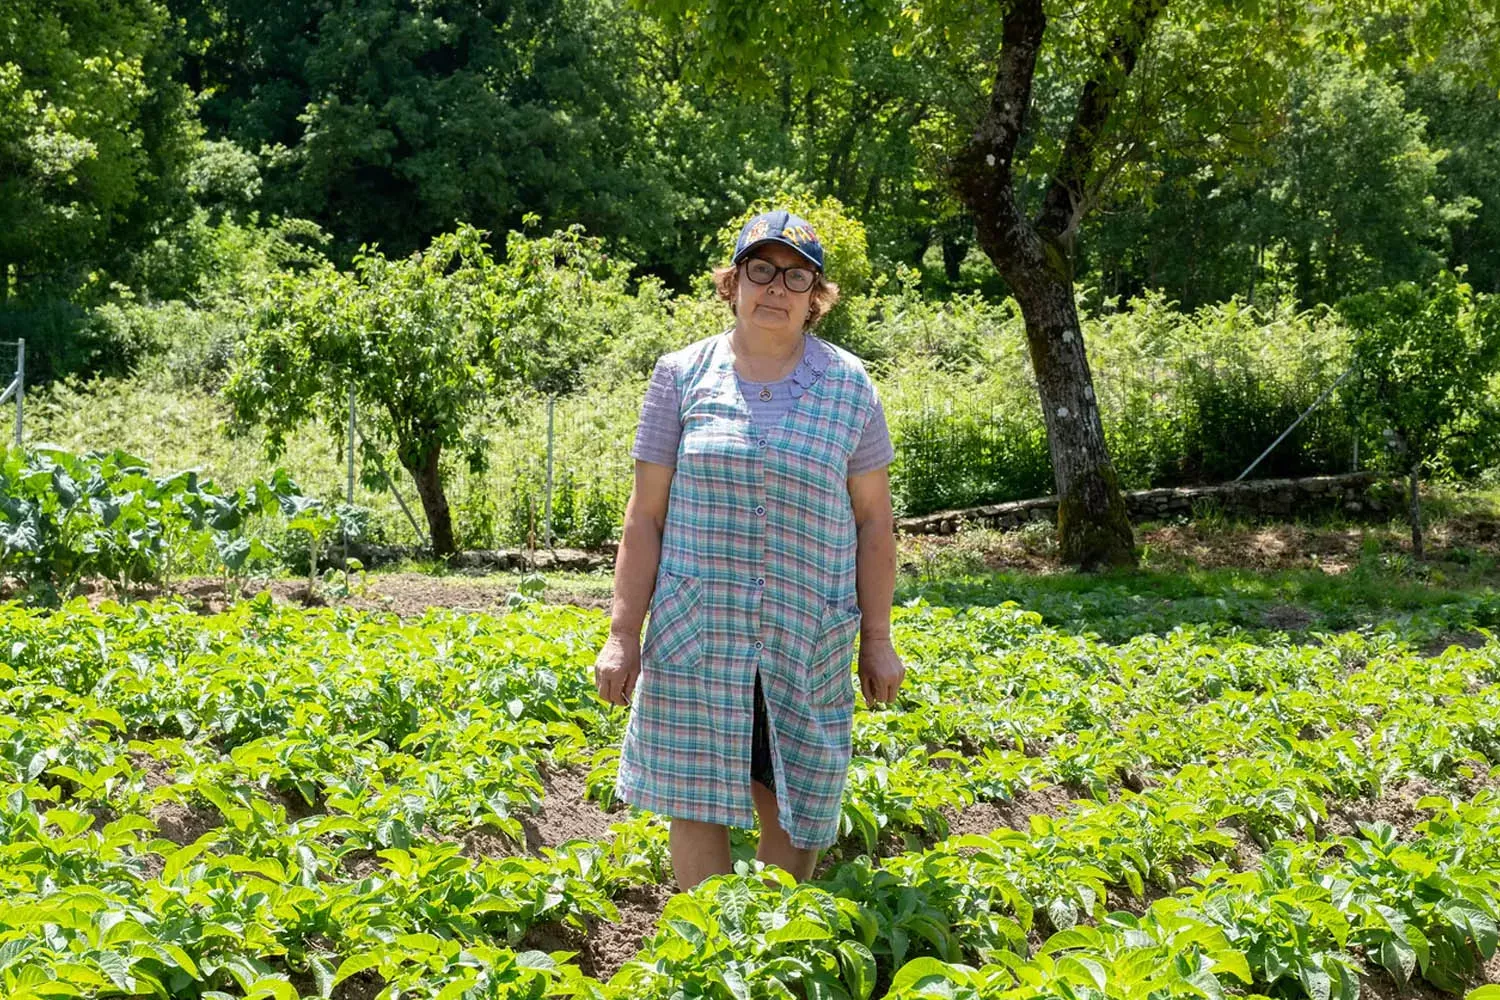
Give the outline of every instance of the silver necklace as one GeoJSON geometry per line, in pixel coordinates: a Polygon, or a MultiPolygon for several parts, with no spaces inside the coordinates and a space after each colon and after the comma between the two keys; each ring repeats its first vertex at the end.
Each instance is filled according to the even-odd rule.
{"type": "MultiPolygon", "coordinates": [[[[759,391],[758,396],[760,400],[768,402],[773,399],[773,393],[769,384],[765,384],[759,391]]],[[[806,335],[804,331],[802,357],[805,361],[807,349],[806,335]]],[[[726,340],[730,340],[733,332],[733,328],[725,331],[724,336],[726,340]]],[[[799,361],[798,368],[803,362],[799,361]]]]}

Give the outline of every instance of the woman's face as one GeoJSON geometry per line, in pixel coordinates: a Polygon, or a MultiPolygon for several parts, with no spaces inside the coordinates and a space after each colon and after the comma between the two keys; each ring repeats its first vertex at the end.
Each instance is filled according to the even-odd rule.
{"type": "Polygon", "coordinates": [[[758,285],[751,281],[746,273],[746,265],[757,257],[780,267],[802,267],[817,273],[806,259],[789,247],[768,243],[756,249],[739,264],[736,316],[740,324],[768,333],[783,334],[800,332],[804,329],[811,303],[812,288],[799,292],[789,291],[786,285],[786,273],[778,273],[768,285],[758,285]]]}

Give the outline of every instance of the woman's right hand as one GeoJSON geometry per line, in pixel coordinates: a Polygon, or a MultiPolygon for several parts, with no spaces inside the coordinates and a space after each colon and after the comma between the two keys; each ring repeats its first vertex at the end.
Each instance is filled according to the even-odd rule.
{"type": "Polygon", "coordinates": [[[639,636],[624,635],[611,632],[604,646],[598,655],[594,668],[596,688],[601,698],[612,705],[630,705],[641,669],[641,641],[639,636]]]}

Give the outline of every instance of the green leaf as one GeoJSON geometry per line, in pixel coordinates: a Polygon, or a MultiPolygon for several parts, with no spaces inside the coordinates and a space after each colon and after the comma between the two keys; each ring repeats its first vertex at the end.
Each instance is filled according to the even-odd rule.
{"type": "Polygon", "coordinates": [[[893,963],[899,963],[904,962],[909,946],[909,941],[907,933],[899,928],[890,928],[889,937],[893,963]]]}
{"type": "Polygon", "coordinates": [[[135,979],[131,974],[131,965],[125,957],[113,952],[100,952],[94,954],[93,959],[100,969],[119,989],[128,994],[133,994],[135,990],[135,979]]]}
{"type": "Polygon", "coordinates": [[[449,982],[437,995],[433,1000],[458,1000],[469,992],[478,981],[478,973],[472,970],[468,970],[463,974],[449,982]]]}
{"type": "Polygon", "coordinates": [[[176,944],[164,942],[156,942],[153,946],[168,959],[194,979],[201,978],[198,966],[183,948],[176,944]]]}
{"type": "Polygon", "coordinates": [[[1248,984],[1254,980],[1249,963],[1244,954],[1238,951],[1221,950],[1214,953],[1213,958],[1215,970],[1233,975],[1242,982],[1248,984]]]}
{"type": "Polygon", "coordinates": [[[804,918],[790,920],[787,924],[766,933],[765,940],[768,944],[780,944],[792,941],[813,940],[827,940],[832,936],[828,927],[804,918]]]}
{"type": "Polygon", "coordinates": [[[1057,969],[1060,974],[1068,975],[1076,981],[1086,983],[1103,993],[1107,991],[1108,975],[1101,963],[1094,959],[1081,955],[1067,955],[1058,959],[1057,969]]]}
{"type": "Polygon", "coordinates": [[[358,955],[354,955],[347,958],[340,964],[334,978],[335,985],[356,974],[372,969],[380,967],[384,957],[384,949],[376,948],[358,955]]]}
{"type": "Polygon", "coordinates": [[[1299,977],[1310,1000],[1329,1000],[1331,989],[1331,980],[1328,974],[1318,969],[1304,965],[1299,971],[1299,977]]]}
{"type": "Polygon", "coordinates": [[[721,984],[735,1000],[751,1000],[752,992],[739,968],[735,965],[729,965],[722,968],[711,968],[708,973],[710,980],[721,984]]]}
{"type": "Polygon", "coordinates": [[[706,940],[707,936],[703,930],[690,922],[679,918],[664,919],[664,923],[685,940],[695,947],[701,947],[706,940]]]}
{"type": "Polygon", "coordinates": [[[1093,928],[1074,928],[1058,931],[1049,937],[1042,945],[1039,951],[1046,954],[1054,954],[1060,951],[1079,948],[1091,948],[1097,946],[1099,935],[1093,928]]]}
{"type": "Polygon", "coordinates": [[[269,1000],[300,1000],[298,991],[286,978],[277,976],[270,976],[258,979],[251,986],[246,995],[246,1000],[260,1000],[265,997],[269,1000]]]}
{"type": "Polygon", "coordinates": [[[1377,963],[1387,970],[1400,985],[1404,985],[1409,981],[1416,964],[1416,951],[1407,941],[1395,935],[1387,935],[1381,943],[1377,953],[1377,963]]]}
{"type": "Polygon", "coordinates": [[[327,960],[320,956],[315,955],[309,957],[309,965],[319,997],[330,998],[337,981],[333,971],[327,960]]]}
{"type": "Polygon", "coordinates": [[[870,950],[863,944],[857,941],[844,940],[840,942],[837,950],[844,980],[855,1000],[868,1000],[873,990],[877,973],[876,961],[870,950]]]}
{"type": "Polygon", "coordinates": [[[80,491],[76,482],[60,467],[55,467],[52,472],[53,489],[64,511],[68,511],[77,505],[80,495],[80,491]]]}
{"type": "Polygon", "coordinates": [[[230,973],[243,990],[250,990],[254,985],[259,983],[270,974],[264,963],[255,958],[242,955],[234,955],[223,962],[222,968],[230,973]]]}
{"type": "Polygon", "coordinates": [[[241,874],[247,873],[260,875],[270,881],[280,884],[288,881],[285,870],[280,863],[271,858],[251,858],[240,855],[224,855],[221,859],[225,865],[235,872],[241,874]]]}
{"type": "Polygon", "coordinates": [[[1186,982],[1192,985],[1203,996],[1211,1000],[1223,1000],[1223,993],[1221,985],[1213,973],[1203,969],[1199,969],[1186,977],[1186,982]]]}
{"type": "Polygon", "coordinates": [[[164,883],[173,883],[185,868],[199,855],[206,850],[206,844],[200,841],[185,846],[174,852],[166,858],[161,878],[164,883]]]}
{"type": "Polygon", "coordinates": [[[802,982],[808,1000],[850,1000],[849,996],[835,978],[826,972],[820,972],[812,976],[804,978],[802,982]]]}
{"type": "Polygon", "coordinates": [[[21,956],[36,947],[36,942],[25,938],[13,938],[0,944],[0,970],[4,970],[11,965],[21,956]]]}
{"type": "Polygon", "coordinates": [[[517,953],[514,960],[518,968],[545,970],[554,970],[558,968],[558,963],[549,953],[538,950],[528,950],[517,953]]]}
{"type": "Polygon", "coordinates": [[[891,993],[918,990],[942,983],[953,983],[955,972],[968,973],[975,971],[970,967],[958,964],[950,964],[929,956],[923,956],[912,960],[901,967],[893,977],[890,988],[891,993]]]}

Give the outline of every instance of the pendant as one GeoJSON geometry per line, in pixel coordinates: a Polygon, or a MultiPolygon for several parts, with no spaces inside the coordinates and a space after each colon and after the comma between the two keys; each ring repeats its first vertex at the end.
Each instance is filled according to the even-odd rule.
{"type": "Polygon", "coordinates": [[[767,386],[760,389],[759,398],[763,401],[770,401],[772,398],[772,390],[767,386]]]}

